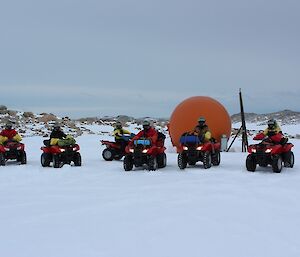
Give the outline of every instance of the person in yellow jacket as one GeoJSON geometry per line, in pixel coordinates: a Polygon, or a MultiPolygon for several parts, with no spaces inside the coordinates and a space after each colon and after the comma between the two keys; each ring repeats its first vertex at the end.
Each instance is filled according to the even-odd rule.
{"type": "Polygon", "coordinates": [[[282,133],[281,129],[277,122],[275,121],[277,120],[272,119],[270,120],[269,120],[267,124],[268,126],[264,131],[263,133],[264,135],[269,137],[279,133],[282,133]]]}
{"type": "Polygon", "coordinates": [[[118,121],[117,123],[116,121],[114,132],[113,130],[113,135],[115,138],[115,142],[120,144],[121,145],[121,149],[125,149],[126,145],[127,145],[127,141],[123,138],[123,135],[131,135],[131,133],[127,130],[123,129],[122,124],[122,123],[118,121]]]}
{"type": "Polygon", "coordinates": [[[195,127],[193,132],[192,133],[193,135],[197,135],[201,142],[207,142],[211,140],[212,138],[211,132],[210,131],[206,123],[205,123],[206,121],[204,117],[200,117],[198,120],[198,125],[195,127]]]}
{"type": "Polygon", "coordinates": [[[276,121],[277,120],[272,119],[267,122],[268,126],[263,132],[263,134],[272,140],[273,142],[282,144],[283,145],[287,143],[288,139],[289,138],[284,137],[283,133],[282,132],[280,127],[276,121]]]}
{"type": "Polygon", "coordinates": [[[5,125],[5,129],[0,132],[0,144],[4,144],[8,141],[13,141],[20,142],[22,139],[22,137],[17,133],[15,129],[12,128],[12,124],[13,123],[9,122],[5,125]]]}

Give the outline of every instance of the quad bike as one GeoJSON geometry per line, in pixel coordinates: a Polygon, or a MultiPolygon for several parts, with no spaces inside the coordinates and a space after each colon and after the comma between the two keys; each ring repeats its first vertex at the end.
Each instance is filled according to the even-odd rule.
{"type": "Polygon", "coordinates": [[[193,166],[199,161],[203,162],[204,169],[209,169],[212,165],[217,166],[220,164],[220,143],[212,141],[206,142],[201,142],[198,136],[194,135],[183,135],[180,139],[180,145],[177,149],[178,155],[178,167],[182,170],[186,168],[188,163],[191,166],[193,166]]]}
{"type": "Polygon", "coordinates": [[[126,154],[125,149],[125,148],[133,137],[136,135],[134,134],[130,134],[132,135],[124,135],[121,137],[123,142],[119,141],[120,142],[114,142],[105,140],[101,140],[102,145],[104,145],[107,147],[103,150],[102,155],[103,159],[107,161],[118,160],[122,159],[122,157],[126,154]]]}
{"type": "Polygon", "coordinates": [[[55,168],[60,168],[65,164],[69,164],[73,161],[74,165],[77,166],[81,166],[81,156],[79,152],[80,148],[78,144],[73,144],[75,145],[64,146],[52,145],[54,146],[47,145],[40,148],[43,152],[41,156],[41,165],[44,167],[49,167],[52,161],[54,169],[55,168]]]}
{"type": "Polygon", "coordinates": [[[7,160],[15,160],[21,164],[25,164],[27,163],[27,159],[25,149],[25,145],[22,143],[21,143],[14,141],[9,141],[4,144],[5,145],[0,145],[0,164],[1,166],[5,166],[7,160]]]}
{"type": "Polygon", "coordinates": [[[283,166],[286,167],[293,168],[294,164],[294,155],[291,149],[294,145],[291,143],[287,143],[287,140],[282,140],[283,136],[279,133],[275,135],[270,137],[266,137],[262,132],[253,138],[255,140],[262,140],[261,143],[251,145],[247,148],[249,153],[246,159],[246,166],[247,170],[253,172],[256,170],[257,164],[262,167],[266,167],[271,164],[273,172],[280,173],[283,166]]]}
{"type": "Polygon", "coordinates": [[[132,142],[134,144],[129,144],[125,149],[126,154],[123,163],[124,171],[128,171],[132,170],[134,166],[137,167],[141,167],[146,164],[149,171],[153,170],[153,171],[157,169],[166,167],[167,158],[165,152],[166,148],[164,146],[164,138],[159,138],[156,144],[157,145],[153,145],[150,139],[145,138],[141,138],[132,142]]]}

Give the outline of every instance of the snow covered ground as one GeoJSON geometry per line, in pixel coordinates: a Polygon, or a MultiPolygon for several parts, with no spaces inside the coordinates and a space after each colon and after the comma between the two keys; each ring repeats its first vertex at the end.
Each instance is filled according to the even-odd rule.
{"type": "Polygon", "coordinates": [[[237,140],[234,146],[235,152],[221,153],[221,166],[204,170],[201,164],[181,172],[177,166],[177,155],[169,146],[167,156],[169,165],[163,170],[150,172],[143,170],[124,172],[121,161],[105,162],[100,155],[103,148],[99,141],[105,136],[93,135],[85,135],[77,139],[80,145],[83,162],[83,167],[72,167],[65,165],[62,169],[42,168],[39,160],[41,152],[40,148],[43,138],[39,137],[30,137],[23,139],[27,146],[28,162],[26,166],[16,165],[12,162],[0,168],[0,256],[7,257],[175,257],[200,257],[300,257],[300,204],[300,167],[297,162],[300,151],[300,140],[293,140],[296,162],[293,169],[284,168],[281,174],[272,173],[271,168],[258,168],[255,173],[247,172],[245,166],[246,153],[237,152],[241,143],[237,140]]]}

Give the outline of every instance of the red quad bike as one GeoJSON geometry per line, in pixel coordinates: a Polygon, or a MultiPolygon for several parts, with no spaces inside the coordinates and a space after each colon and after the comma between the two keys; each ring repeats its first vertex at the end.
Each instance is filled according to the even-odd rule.
{"type": "Polygon", "coordinates": [[[253,138],[255,140],[262,140],[262,142],[258,144],[249,145],[248,150],[249,154],[246,160],[246,167],[248,171],[255,172],[257,164],[262,167],[266,167],[270,164],[272,166],[273,172],[280,173],[282,169],[282,166],[287,167],[293,168],[294,164],[294,155],[291,150],[294,145],[293,144],[282,141],[283,136],[280,133],[270,137],[266,137],[262,132],[253,138]]]}
{"type": "Polygon", "coordinates": [[[204,169],[209,169],[212,165],[217,166],[220,164],[220,143],[216,143],[211,141],[203,143],[200,140],[197,135],[183,135],[180,139],[180,145],[177,149],[178,155],[178,167],[182,170],[186,168],[188,164],[193,166],[199,161],[203,162],[204,169]]]}
{"type": "Polygon", "coordinates": [[[105,140],[101,140],[102,145],[104,145],[107,147],[103,150],[102,155],[103,159],[107,161],[118,160],[122,159],[122,157],[126,154],[125,149],[125,148],[128,144],[130,141],[135,135],[136,134],[132,134],[130,135],[123,135],[122,138],[124,141],[124,143],[125,147],[119,142],[114,142],[105,140]]]}
{"type": "Polygon", "coordinates": [[[49,167],[51,162],[53,162],[53,167],[56,168],[60,168],[65,164],[69,164],[73,161],[75,166],[81,166],[81,156],[79,152],[80,148],[78,144],[73,145],[61,147],[57,145],[51,146],[44,146],[40,148],[43,152],[41,156],[41,165],[44,167],[49,167]]]}
{"type": "Polygon", "coordinates": [[[164,141],[165,137],[162,133],[162,137],[159,137],[156,146],[152,145],[151,140],[146,138],[141,138],[137,140],[134,140],[132,145],[128,145],[125,150],[126,154],[123,163],[124,171],[128,171],[132,170],[134,166],[137,167],[142,167],[145,163],[149,171],[159,169],[157,168],[162,168],[166,167],[167,159],[165,152],[166,148],[164,146],[164,141]]]}
{"type": "Polygon", "coordinates": [[[0,145],[0,164],[1,166],[5,166],[7,160],[15,160],[21,164],[25,164],[27,163],[27,159],[25,149],[25,145],[22,143],[21,143],[14,141],[9,141],[4,144],[5,145],[0,145]]]}

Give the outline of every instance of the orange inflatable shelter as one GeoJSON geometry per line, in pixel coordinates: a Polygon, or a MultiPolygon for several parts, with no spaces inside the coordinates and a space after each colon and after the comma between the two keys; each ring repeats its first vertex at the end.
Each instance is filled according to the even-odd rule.
{"type": "Polygon", "coordinates": [[[178,146],[181,135],[185,132],[192,131],[197,124],[199,117],[204,117],[213,137],[219,142],[220,142],[222,135],[226,135],[227,138],[229,138],[231,131],[231,119],[227,111],[221,103],[214,99],[210,97],[204,96],[195,96],[187,99],[182,102],[176,107],[171,116],[169,124],[169,134],[170,134],[173,146],[178,146]]]}

